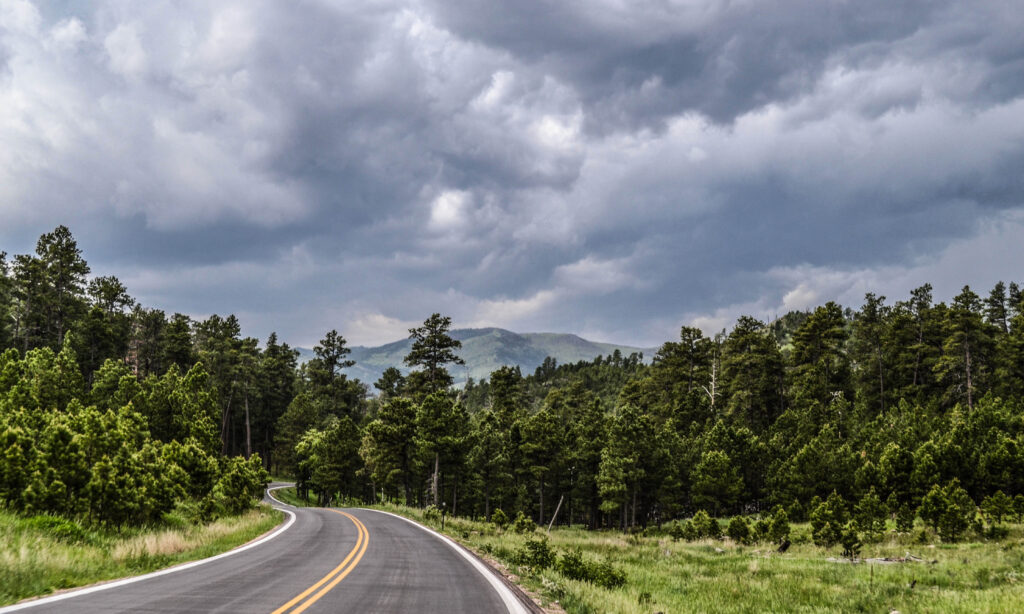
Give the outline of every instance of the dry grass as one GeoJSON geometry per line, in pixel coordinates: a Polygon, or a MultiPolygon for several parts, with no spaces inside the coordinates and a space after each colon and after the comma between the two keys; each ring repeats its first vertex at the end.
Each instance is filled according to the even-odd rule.
{"type": "Polygon", "coordinates": [[[72,539],[57,539],[52,532],[38,528],[29,520],[0,510],[0,597],[0,605],[12,603],[25,598],[111,579],[144,573],[179,563],[215,555],[243,544],[272,529],[280,523],[283,514],[264,505],[239,516],[221,519],[204,525],[192,525],[178,528],[138,529],[115,533],[96,530],[83,531],[72,539]]]}

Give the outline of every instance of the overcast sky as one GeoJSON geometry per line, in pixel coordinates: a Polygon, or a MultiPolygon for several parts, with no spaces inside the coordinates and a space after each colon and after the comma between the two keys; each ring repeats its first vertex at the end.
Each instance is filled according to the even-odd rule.
{"type": "Polygon", "coordinates": [[[356,345],[394,340],[435,310],[452,316],[457,327],[497,325],[519,331],[573,332],[600,341],[652,345],[674,338],[684,323],[715,331],[747,313],[764,319],[834,299],[857,309],[868,290],[899,300],[927,281],[945,301],[967,282],[984,294],[997,281],[1024,278],[1024,13],[1019,0],[912,1],[584,0],[489,2],[479,0],[39,2],[0,0],[0,250],[24,254],[57,223],[70,226],[95,274],[116,274],[144,305],[196,315],[237,313],[247,334],[264,338],[272,329],[292,344],[309,346],[334,327],[356,345]]]}

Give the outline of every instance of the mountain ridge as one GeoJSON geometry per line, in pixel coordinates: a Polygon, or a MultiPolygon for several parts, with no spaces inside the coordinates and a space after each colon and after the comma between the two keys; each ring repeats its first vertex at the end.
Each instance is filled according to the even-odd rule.
{"type": "MultiPolygon", "coordinates": [[[[476,380],[487,379],[493,371],[503,366],[520,367],[525,374],[532,373],[549,355],[561,364],[592,360],[600,355],[611,355],[616,349],[626,356],[635,352],[642,353],[648,363],[657,349],[591,341],[572,333],[519,333],[495,327],[454,329],[449,333],[452,338],[461,342],[463,347],[457,352],[467,365],[448,365],[456,386],[463,386],[470,377],[476,380]]],[[[378,379],[386,368],[393,366],[407,374],[410,370],[403,362],[411,347],[411,339],[401,339],[378,346],[352,346],[349,358],[357,362],[355,366],[344,370],[349,377],[357,378],[370,386],[378,379]]],[[[298,347],[301,362],[305,362],[314,356],[312,349],[298,347]]]]}

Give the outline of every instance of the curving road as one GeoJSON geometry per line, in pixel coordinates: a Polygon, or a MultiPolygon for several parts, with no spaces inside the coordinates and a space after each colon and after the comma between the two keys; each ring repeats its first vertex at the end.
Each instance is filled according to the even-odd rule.
{"type": "Polygon", "coordinates": [[[536,611],[526,598],[509,588],[496,574],[452,541],[405,519],[380,511],[359,509],[298,508],[271,501],[288,515],[285,524],[269,537],[222,555],[150,574],[0,608],[0,613],[26,610],[31,613],[73,612],[82,614],[124,612],[164,614],[206,612],[284,614],[342,612],[457,614],[505,613],[520,614],[536,611]]]}

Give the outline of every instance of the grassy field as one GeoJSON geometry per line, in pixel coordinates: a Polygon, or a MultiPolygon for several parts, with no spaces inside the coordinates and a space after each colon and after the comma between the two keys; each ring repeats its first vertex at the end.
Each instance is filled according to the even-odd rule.
{"type": "MultiPolygon", "coordinates": [[[[579,528],[555,528],[549,536],[549,545],[559,555],[578,549],[589,563],[609,562],[627,578],[623,587],[609,589],[567,578],[552,568],[536,571],[514,564],[527,541],[545,536],[543,529],[529,535],[497,530],[492,524],[448,517],[444,532],[481,554],[497,559],[518,575],[521,583],[550,602],[556,601],[570,614],[637,614],[703,612],[744,613],[777,612],[970,613],[1012,613],[1024,611],[1024,525],[1009,525],[1009,536],[999,541],[943,544],[918,526],[913,536],[891,532],[878,543],[865,543],[861,558],[897,558],[912,554],[925,562],[852,564],[840,558],[841,547],[826,549],[811,544],[809,524],[792,524],[793,545],[781,555],[770,545],[743,546],[728,540],[674,541],[666,535],[652,536],[628,535],[617,532],[592,532],[579,528]]],[[[401,514],[440,530],[440,522],[420,509],[389,505],[373,507],[401,514]]],[[[280,489],[274,495],[294,505],[302,505],[291,489],[280,489]]]]}
{"type": "MultiPolygon", "coordinates": [[[[946,544],[935,542],[919,543],[908,535],[889,535],[880,542],[863,546],[862,558],[904,557],[909,552],[927,562],[851,564],[839,558],[841,548],[825,549],[809,543],[810,526],[793,524],[794,544],[782,555],[768,545],[742,546],[729,540],[673,541],[669,536],[631,536],[616,532],[591,532],[578,528],[557,528],[550,533],[550,545],[559,555],[579,548],[585,560],[595,563],[606,561],[625,574],[626,585],[611,590],[568,578],[553,569],[534,571],[514,565],[516,551],[521,551],[528,539],[543,536],[543,529],[530,536],[495,530],[491,524],[448,518],[444,532],[477,551],[500,560],[520,575],[520,581],[550,601],[557,601],[569,614],[634,614],[702,612],[744,613],[767,612],[902,612],[1007,613],[1024,611],[1024,526],[1011,525],[1009,538],[1001,541],[946,544]]],[[[438,528],[438,521],[426,518],[420,509],[390,507],[386,508],[438,528]]]]}
{"type": "Polygon", "coordinates": [[[0,509],[0,605],[10,604],[28,597],[47,594],[57,590],[91,584],[100,581],[145,573],[179,563],[211,556],[243,544],[271,530],[281,522],[283,515],[267,506],[262,506],[240,516],[221,519],[205,525],[182,525],[172,528],[148,529],[126,529],[119,532],[85,529],[76,524],[49,517],[25,518],[0,509]]]}

